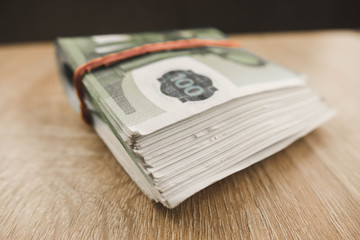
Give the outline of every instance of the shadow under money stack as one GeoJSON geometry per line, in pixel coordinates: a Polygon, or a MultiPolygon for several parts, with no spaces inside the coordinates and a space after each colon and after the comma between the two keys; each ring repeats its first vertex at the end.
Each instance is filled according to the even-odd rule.
{"type": "MultiPolygon", "coordinates": [[[[333,116],[334,112],[307,86],[302,76],[278,65],[260,58],[241,48],[202,47],[197,48],[158,52],[128,59],[107,67],[98,69],[86,74],[83,79],[86,106],[90,110],[94,128],[127,172],[147,196],[172,208],[201,189],[227,176],[261,160],[277,152],[311,131],[333,116]]],[[[65,88],[72,105],[79,111],[79,103],[72,81],[74,71],[81,65],[93,59],[149,43],[163,42],[182,39],[224,39],[226,35],[215,29],[196,29],[156,33],[120,34],[84,37],[59,38],[56,43],[60,70],[65,88]]]]}

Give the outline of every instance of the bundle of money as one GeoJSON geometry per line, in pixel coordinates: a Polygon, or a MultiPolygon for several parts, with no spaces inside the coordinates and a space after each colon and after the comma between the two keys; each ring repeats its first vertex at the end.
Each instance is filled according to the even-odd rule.
{"type": "MultiPolygon", "coordinates": [[[[261,58],[242,48],[232,48],[207,46],[188,49],[161,51],[130,58],[106,67],[102,67],[85,74],[82,80],[85,93],[84,100],[92,118],[92,125],[126,171],[148,197],[170,208],[174,207],[198,191],[227,176],[251,165],[279,151],[325,122],[334,115],[334,111],[326,105],[322,99],[307,86],[304,76],[261,58]]],[[[79,102],[73,83],[74,73],[78,67],[93,59],[147,44],[186,39],[208,39],[219,40],[227,38],[224,34],[215,28],[200,29],[79,37],[59,38],[56,42],[58,62],[64,86],[70,101],[74,108],[79,111],[79,102]]]]}

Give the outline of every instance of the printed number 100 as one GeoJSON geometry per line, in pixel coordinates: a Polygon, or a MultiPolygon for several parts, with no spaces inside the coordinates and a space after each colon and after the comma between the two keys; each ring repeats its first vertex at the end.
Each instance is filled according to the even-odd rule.
{"type": "Polygon", "coordinates": [[[184,93],[189,96],[194,97],[201,95],[204,91],[204,89],[200,86],[194,85],[194,81],[192,79],[185,77],[187,76],[183,73],[178,73],[176,77],[176,78],[171,79],[172,83],[173,81],[175,85],[178,89],[183,89],[184,93]]]}

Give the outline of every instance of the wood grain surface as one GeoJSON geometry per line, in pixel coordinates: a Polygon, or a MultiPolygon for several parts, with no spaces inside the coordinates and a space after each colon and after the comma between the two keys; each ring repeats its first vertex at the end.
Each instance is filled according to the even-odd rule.
{"type": "Polygon", "coordinates": [[[247,49],[292,69],[308,75],[310,85],[326,99],[329,104],[338,110],[338,114],[334,119],[279,153],[225,179],[216,183],[192,197],[173,210],[169,210],[147,199],[127,175],[92,129],[85,125],[68,103],[59,80],[52,43],[38,43],[0,46],[0,239],[315,239],[360,239],[360,33],[353,31],[325,31],[275,34],[233,35],[233,38],[239,39],[247,49]]]}

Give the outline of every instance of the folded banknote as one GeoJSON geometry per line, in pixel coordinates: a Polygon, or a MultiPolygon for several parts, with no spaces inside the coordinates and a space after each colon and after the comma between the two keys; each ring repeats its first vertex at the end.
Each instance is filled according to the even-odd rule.
{"type": "MultiPolygon", "coordinates": [[[[279,151],[325,122],[334,115],[334,111],[315,93],[307,85],[304,76],[269,61],[265,60],[242,48],[214,46],[205,46],[159,51],[128,58],[90,71],[81,78],[84,89],[84,102],[91,115],[92,126],[103,140],[126,171],[144,193],[150,198],[170,208],[174,207],[195,193],[209,185],[231,174],[249,166],[279,151]]],[[[59,67],[63,83],[72,106],[79,112],[79,95],[73,81],[79,67],[94,59],[102,59],[107,56],[134,50],[145,45],[160,44],[191,39],[220,41],[228,37],[217,29],[207,28],[205,29],[179,30],[164,32],[154,32],[58,38],[56,44],[59,67]]]]}

